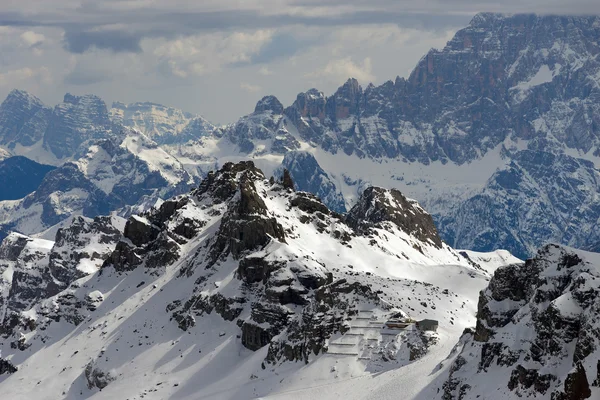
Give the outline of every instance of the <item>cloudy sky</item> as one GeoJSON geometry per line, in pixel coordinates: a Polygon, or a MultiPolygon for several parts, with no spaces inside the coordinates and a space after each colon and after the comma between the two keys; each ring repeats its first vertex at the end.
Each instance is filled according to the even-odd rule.
{"type": "Polygon", "coordinates": [[[287,106],[299,92],[315,86],[329,95],[349,77],[355,77],[365,86],[370,82],[378,84],[398,76],[407,76],[421,56],[432,47],[441,48],[477,11],[554,13],[559,14],[600,14],[600,0],[506,0],[502,2],[486,0],[258,0],[0,0],[0,99],[15,87],[28,90],[49,104],[60,102],[65,92],[76,94],[95,93],[109,102],[153,101],[201,114],[216,123],[232,122],[242,115],[251,112],[257,100],[265,94],[274,94],[287,106]]]}

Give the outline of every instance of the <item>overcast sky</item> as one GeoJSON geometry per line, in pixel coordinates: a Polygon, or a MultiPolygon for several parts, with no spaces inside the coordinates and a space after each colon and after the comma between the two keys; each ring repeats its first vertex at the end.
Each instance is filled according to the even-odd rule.
{"type": "Polygon", "coordinates": [[[552,13],[557,14],[600,14],[600,0],[506,0],[502,2],[485,0],[200,0],[0,0],[0,99],[15,87],[28,90],[52,106],[61,100],[65,92],[76,94],[95,93],[107,101],[153,101],[201,114],[216,123],[228,123],[252,111],[257,99],[268,94],[274,94],[287,106],[293,101],[297,93],[315,87],[329,95],[349,77],[356,77],[364,87],[370,82],[378,84],[398,76],[407,76],[420,58],[432,47],[440,48],[479,11],[552,13]]]}

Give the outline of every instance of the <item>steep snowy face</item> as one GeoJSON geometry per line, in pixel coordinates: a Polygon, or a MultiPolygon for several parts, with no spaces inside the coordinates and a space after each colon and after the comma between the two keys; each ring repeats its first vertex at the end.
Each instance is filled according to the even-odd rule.
{"type": "Polygon", "coordinates": [[[517,397],[527,397],[561,399],[594,399],[600,397],[600,275],[600,257],[596,254],[573,250],[555,245],[547,245],[523,265],[514,265],[497,269],[487,289],[480,294],[475,331],[466,332],[459,345],[460,350],[450,370],[450,376],[444,386],[443,399],[503,399],[517,397]]]}
{"type": "Polygon", "coordinates": [[[548,152],[525,150],[511,155],[511,164],[493,174],[482,191],[469,198],[454,210],[437,219],[444,238],[454,247],[487,251],[498,248],[510,249],[517,256],[524,258],[549,241],[554,241],[580,248],[591,248],[600,241],[600,232],[597,227],[600,219],[600,201],[598,197],[600,174],[592,162],[561,154],[555,155],[548,152]]]}
{"type": "Polygon", "coordinates": [[[166,144],[183,143],[203,137],[211,134],[215,127],[203,117],[189,113],[173,108],[154,103],[142,102],[127,104],[115,102],[110,110],[110,116],[112,121],[121,125],[138,130],[159,144],[166,144]]]}
{"type": "Polygon", "coordinates": [[[315,375],[333,374],[336,357],[345,357],[350,369],[338,372],[347,377],[352,371],[363,374],[407,365],[425,356],[443,339],[456,340],[464,328],[472,323],[477,291],[489,279],[488,268],[519,261],[507,255],[460,254],[434,238],[423,209],[400,194],[378,189],[366,190],[373,207],[354,208],[349,219],[329,210],[314,194],[293,191],[293,182],[268,180],[252,162],[226,163],[219,171],[209,173],[198,188],[188,194],[175,197],[142,214],[130,217],[121,232],[110,220],[76,220],[71,227],[59,231],[46,263],[41,262],[35,271],[47,271],[69,286],[51,297],[37,300],[30,310],[12,313],[0,332],[3,366],[10,375],[0,382],[0,390],[16,398],[26,393],[64,393],[68,399],[91,395],[131,397],[162,385],[161,394],[171,398],[195,398],[199,395],[222,398],[248,398],[240,388],[247,385],[259,396],[284,387],[280,378],[272,382],[270,377],[298,370],[298,364],[285,361],[302,361],[315,375]],[[407,331],[386,331],[385,321],[407,317],[438,319],[443,334],[420,332],[407,320],[407,331]],[[64,371],[54,380],[35,385],[47,369],[64,371]],[[20,375],[29,375],[24,387],[20,375]],[[36,360],[48,360],[42,367],[36,360]]]}
{"type": "Polygon", "coordinates": [[[38,234],[74,215],[82,215],[90,217],[106,214],[126,206],[145,205],[152,205],[157,201],[187,191],[196,181],[189,175],[179,162],[142,135],[134,131],[130,131],[122,142],[119,138],[101,140],[91,143],[86,153],[75,162],[66,163],[45,175],[37,190],[20,200],[0,202],[0,238],[6,236],[11,229],[25,234],[38,234]]]}

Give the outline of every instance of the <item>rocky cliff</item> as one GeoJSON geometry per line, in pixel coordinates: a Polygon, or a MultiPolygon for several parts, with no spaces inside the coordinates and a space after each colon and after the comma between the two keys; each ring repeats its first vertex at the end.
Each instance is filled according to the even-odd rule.
{"type": "Polygon", "coordinates": [[[473,399],[477,398],[502,399],[524,397],[573,400],[594,399],[600,395],[600,366],[598,362],[600,355],[600,305],[599,301],[600,279],[600,258],[597,254],[578,251],[555,245],[547,245],[523,265],[514,265],[498,269],[486,290],[481,292],[478,307],[476,329],[465,333],[450,371],[450,375],[444,386],[443,399],[473,399]]]}

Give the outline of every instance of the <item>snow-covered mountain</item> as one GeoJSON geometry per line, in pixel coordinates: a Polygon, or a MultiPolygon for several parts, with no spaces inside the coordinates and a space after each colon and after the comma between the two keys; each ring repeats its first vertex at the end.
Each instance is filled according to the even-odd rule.
{"type": "Polygon", "coordinates": [[[480,294],[476,329],[466,331],[455,350],[448,380],[444,384],[442,399],[499,399],[520,398],[565,399],[595,399],[600,397],[600,255],[549,244],[540,250],[535,257],[524,264],[497,269],[487,289],[480,294]]]}
{"type": "Polygon", "coordinates": [[[161,149],[156,144],[139,132],[126,130],[121,133],[124,139],[117,137],[95,141],[91,143],[85,154],[75,161],[66,163],[46,174],[36,190],[20,200],[0,201],[0,238],[4,238],[11,230],[27,235],[42,234],[49,229],[51,238],[61,223],[76,215],[91,217],[108,214],[119,209],[124,215],[149,208],[157,202],[176,194],[185,192],[198,181],[190,175],[176,159],[161,149]]]}
{"type": "Polygon", "coordinates": [[[130,128],[138,130],[159,144],[165,144],[184,143],[211,134],[216,127],[199,115],[195,115],[173,108],[154,103],[142,102],[127,104],[115,102],[109,112],[111,118],[113,122],[130,128]]]}
{"type": "Polygon", "coordinates": [[[578,150],[587,154],[596,152],[600,144],[600,131],[597,124],[599,112],[597,99],[600,88],[600,17],[566,17],[523,15],[506,16],[484,13],[474,17],[468,27],[457,32],[443,50],[431,50],[418,64],[408,79],[398,78],[377,87],[370,85],[364,90],[355,79],[350,79],[330,97],[314,89],[299,95],[295,103],[284,111],[295,124],[301,136],[328,151],[375,158],[402,158],[427,164],[434,161],[450,162],[461,164],[480,158],[508,139],[537,143],[543,140],[545,146],[578,150]]]}
{"type": "Polygon", "coordinates": [[[87,147],[82,145],[90,140],[107,138],[119,134],[118,129],[113,129],[105,103],[98,97],[93,95],[77,96],[66,94],[62,103],[52,108],[46,106],[36,97],[26,92],[14,89],[0,106],[0,144],[13,155],[21,155],[43,164],[57,165],[76,156],[78,152],[87,147]]]}
{"type": "Polygon", "coordinates": [[[482,190],[468,198],[458,207],[437,219],[444,238],[451,245],[460,248],[475,248],[484,251],[497,248],[508,248],[520,256],[534,254],[537,248],[547,243],[549,239],[582,249],[591,248],[600,241],[600,184],[600,172],[591,161],[576,158],[563,154],[554,154],[546,151],[524,150],[510,155],[510,164],[494,173],[482,190]]]}
{"type": "MultiPolygon", "coordinates": [[[[4,316],[0,331],[0,391],[11,398],[186,398],[245,399],[266,396],[286,399],[290,394],[315,397],[311,390],[321,390],[323,394],[345,387],[356,398],[392,398],[402,388],[407,394],[434,393],[428,374],[474,321],[478,291],[484,287],[494,269],[519,261],[506,252],[488,253],[456,252],[440,240],[431,217],[414,201],[393,190],[369,188],[345,217],[330,210],[315,195],[296,191],[288,173],[281,183],[268,179],[252,162],[226,163],[218,172],[210,172],[200,186],[189,194],[177,196],[143,214],[130,217],[125,225],[111,218],[79,219],[57,232],[55,243],[13,234],[1,245],[4,316]],[[433,318],[440,322],[437,333],[418,330],[409,319],[405,329],[390,330],[383,325],[389,318],[433,318]],[[39,282],[49,278],[62,283],[61,292],[44,291],[39,282]]],[[[443,380],[446,370],[440,369],[432,374],[443,380]]]]}
{"type": "Polygon", "coordinates": [[[2,151],[58,166],[84,157],[96,140],[116,137],[123,141],[123,132],[133,128],[154,141],[179,166],[196,180],[227,162],[251,159],[268,175],[278,174],[287,167],[298,188],[318,195],[331,208],[342,212],[350,209],[364,189],[372,185],[398,189],[419,201],[431,212],[444,240],[453,246],[485,251],[502,247],[523,258],[533,254],[538,247],[552,241],[589,250],[598,245],[597,174],[600,165],[598,107],[600,72],[599,18],[494,14],[480,13],[442,49],[429,51],[408,77],[364,88],[351,78],[329,97],[315,88],[300,94],[288,108],[271,95],[259,100],[254,111],[230,125],[216,128],[200,116],[152,103],[114,104],[110,111],[97,96],[65,96],[64,102],[52,108],[44,106],[36,97],[14,90],[0,107],[0,144],[2,151]],[[535,163],[550,161],[550,168],[538,169],[535,163]]]}

